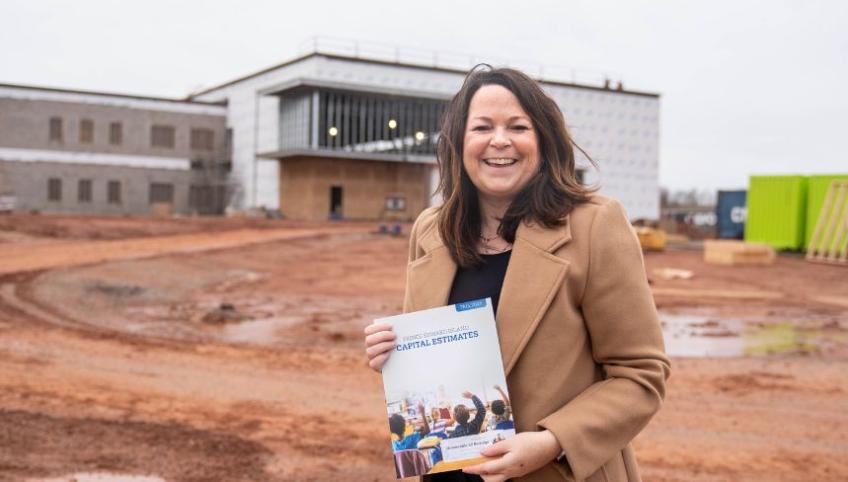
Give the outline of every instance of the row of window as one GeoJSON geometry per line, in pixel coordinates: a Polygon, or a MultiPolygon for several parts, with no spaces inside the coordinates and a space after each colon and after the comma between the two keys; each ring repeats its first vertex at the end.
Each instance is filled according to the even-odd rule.
{"type": "MultiPolygon", "coordinates": [[[[149,204],[160,202],[167,203],[172,203],[174,198],[174,188],[173,184],[167,183],[150,183],[149,188],[149,204]]],[[[122,181],[114,180],[107,181],[107,203],[119,205],[122,204],[122,181]]],[[[60,202],[63,198],[63,186],[62,179],[58,178],[49,178],[47,186],[47,195],[48,201],[60,202]]],[[[77,200],[80,203],[88,203],[92,202],[93,182],[91,179],[78,179],[77,200]]]]}
{"type": "MultiPolygon", "coordinates": [[[[150,127],[150,147],[175,148],[176,128],[170,125],[155,124],[150,127]]],[[[191,128],[190,135],[190,149],[195,150],[205,150],[210,151],[214,149],[214,130],[206,128],[191,128]]],[[[94,143],[95,136],[94,121],[90,119],[80,119],[79,124],[79,144],[90,144],[94,143]]],[[[55,116],[49,119],[49,142],[64,142],[64,123],[63,118],[55,116]]],[[[123,127],[121,122],[109,122],[109,145],[121,145],[123,141],[123,127]]]]}

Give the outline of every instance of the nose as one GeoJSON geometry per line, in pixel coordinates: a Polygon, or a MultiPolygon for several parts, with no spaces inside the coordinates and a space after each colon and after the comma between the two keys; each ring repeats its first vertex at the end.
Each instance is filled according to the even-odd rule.
{"type": "Polygon", "coordinates": [[[490,141],[491,146],[499,149],[509,147],[511,143],[507,130],[501,127],[496,127],[498,128],[493,129],[492,137],[490,141]]]}

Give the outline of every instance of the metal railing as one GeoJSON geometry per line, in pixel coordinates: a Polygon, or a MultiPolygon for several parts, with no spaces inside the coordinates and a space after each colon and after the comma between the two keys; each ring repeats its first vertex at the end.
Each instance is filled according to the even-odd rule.
{"type": "Polygon", "coordinates": [[[453,51],[449,52],[402,46],[378,42],[323,36],[315,36],[300,44],[298,52],[302,55],[313,53],[344,56],[370,60],[418,65],[426,67],[452,69],[467,71],[479,63],[487,63],[494,66],[506,66],[518,69],[541,81],[565,82],[591,86],[613,88],[622,84],[622,77],[620,73],[609,71],[595,71],[564,66],[560,66],[519,61],[496,55],[483,55],[453,51]]]}

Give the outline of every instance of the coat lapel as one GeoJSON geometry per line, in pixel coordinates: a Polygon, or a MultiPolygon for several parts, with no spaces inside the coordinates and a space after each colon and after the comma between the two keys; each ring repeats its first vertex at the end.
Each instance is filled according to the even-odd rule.
{"type": "MultiPolygon", "coordinates": [[[[548,229],[532,224],[523,223],[519,226],[502,288],[497,317],[497,325],[505,371],[508,375],[545,313],[565,278],[569,262],[551,254],[571,239],[570,222],[556,229],[548,229]]],[[[420,245],[426,254],[411,263],[408,270],[408,285],[411,291],[409,311],[417,311],[446,305],[457,268],[450,254],[441,241],[436,226],[421,235],[420,245]]]]}
{"type": "Polygon", "coordinates": [[[571,239],[570,224],[554,229],[546,229],[536,225],[522,223],[518,229],[502,289],[497,317],[498,331],[505,371],[507,376],[516,363],[520,355],[557,293],[565,277],[569,262],[551,254],[571,239]]]}
{"type": "Polygon", "coordinates": [[[417,311],[446,305],[457,268],[450,254],[443,244],[438,234],[438,230],[434,225],[427,232],[423,233],[420,239],[420,245],[425,251],[424,256],[412,262],[408,269],[408,286],[410,286],[410,306],[408,311],[417,311]]]}

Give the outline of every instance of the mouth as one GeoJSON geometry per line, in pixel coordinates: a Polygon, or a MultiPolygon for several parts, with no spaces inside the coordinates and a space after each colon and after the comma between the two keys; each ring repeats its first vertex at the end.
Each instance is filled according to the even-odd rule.
{"type": "Polygon", "coordinates": [[[510,166],[518,162],[518,160],[513,158],[490,158],[481,160],[487,165],[494,167],[505,167],[510,166]]]}

